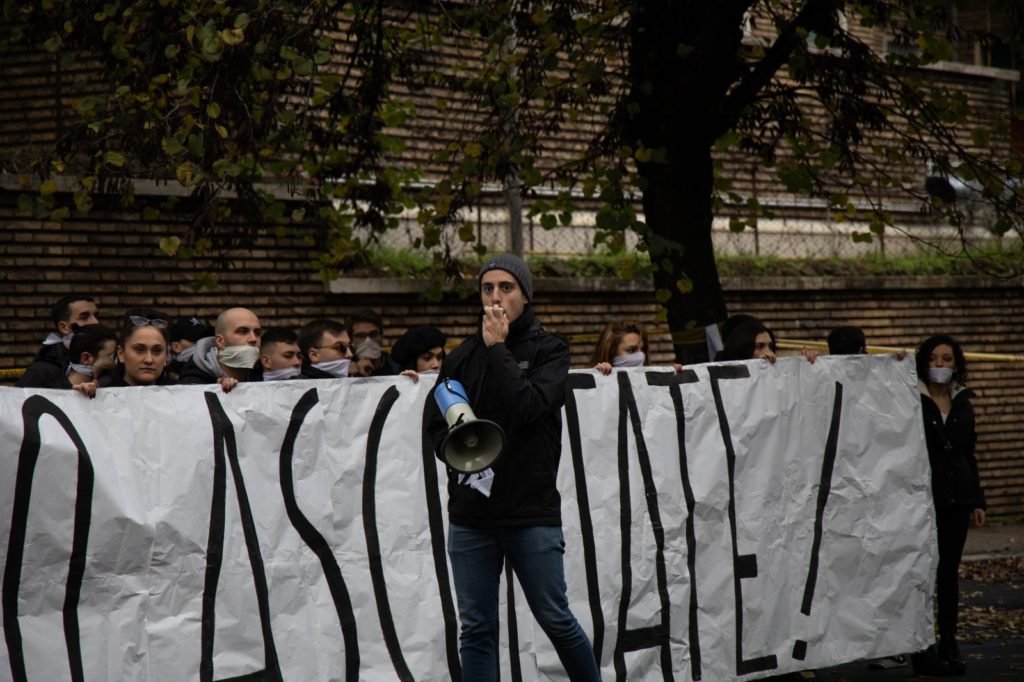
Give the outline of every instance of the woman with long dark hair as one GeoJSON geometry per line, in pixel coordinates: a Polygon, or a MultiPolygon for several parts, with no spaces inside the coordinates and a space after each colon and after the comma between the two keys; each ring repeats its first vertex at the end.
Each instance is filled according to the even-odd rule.
{"type": "Polygon", "coordinates": [[[959,587],[958,570],[969,525],[984,525],[986,503],[980,480],[975,453],[976,436],[974,410],[969,399],[974,395],[965,385],[967,373],[966,362],[962,348],[950,335],[937,335],[929,338],[922,343],[916,354],[916,366],[922,400],[926,441],[932,476],[932,491],[935,505],[939,559],[936,584],[938,643],[911,658],[915,672],[936,675],[964,675],[966,669],[956,641],[959,587]]]}

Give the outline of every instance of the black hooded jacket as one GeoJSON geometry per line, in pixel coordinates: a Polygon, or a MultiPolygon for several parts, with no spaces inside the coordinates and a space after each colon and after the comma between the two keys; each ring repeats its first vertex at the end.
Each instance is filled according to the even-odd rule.
{"type": "Polygon", "coordinates": [[[976,439],[975,418],[970,399],[974,394],[967,388],[955,387],[949,414],[944,423],[937,405],[929,396],[925,385],[921,384],[925,436],[932,473],[932,489],[935,506],[939,508],[957,508],[967,510],[987,507],[980,480],[975,452],[976,439]]]}
{"type": "Polygon", "coordinates": [[[24,374],[18,379],[16,386],[22,388],[67,388],[66,375],[70,360],[70,356],[63,343],[56,343],[42,346],[24,374]]]}
{"type": "MultiPolygon", "coordinates": [[[[507,341],[486,347],[480,332],[465,341],[445,359],[438,382],[447,378],[459,380],[465,388],[476,417],[497,422],[507,436],[504,452],[493,468],[494,475],[490,497],[460,482],[464,475],[448,468],[449,518],[455,524],[476,527],[514,526],[555,526],[561,524],[560,497],[555,484],[561,451],[561,410],[570,363],[570,352],[567,342],[543,330],[528,306],[511,325],[507,341]]],[[[433,398],[426,405],[425,419],[435,454],[444,461],[439,451],[449,429],[433,398]]]]}

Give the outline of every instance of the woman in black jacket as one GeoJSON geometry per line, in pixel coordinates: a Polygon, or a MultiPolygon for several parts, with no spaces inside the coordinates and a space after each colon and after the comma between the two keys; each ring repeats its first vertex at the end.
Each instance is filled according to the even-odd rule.
{"type": "Polygon", "coordinates": [[[965,671],[956,640],[958,609],[958,569],[969,525],[982,526],[985,521],[985,499],[981,488],[975,452],[976,435],[974,412],[970,400],[973,394],[964,384],[966,377],[966,362],[960,345],[950,336],[940,335],[928,338],[917,351],[916,360],[920,391],[922,395],[925,434],[932,475],[932,489],[936,514],[939,559],[936,582],[939,644],[913,659],[915,671],[938,675],[963,675],[965,671]]]}

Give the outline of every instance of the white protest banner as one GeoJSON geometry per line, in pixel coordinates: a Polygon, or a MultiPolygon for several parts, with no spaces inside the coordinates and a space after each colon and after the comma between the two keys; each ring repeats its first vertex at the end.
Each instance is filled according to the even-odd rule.
{"type": "MultiPolygon", "coordinates": [[[[0,680],[438,680],[459,678],[457,615],[445,548],[445,473],[422,438],[422,413],[432,382],[396,378],[243,384],[227,395],[214,387],[101,389],[94,401],[70,391],[0,390],[0,555],[4,646],[0,651],[0,680]]],[[[934,515],[913,363],[888,357],[822,358],[812,365],[803,359],[696,366],[678,374],[663,368],[612,373],[572,372],[563,417],[563,452],[559,476],[566,544],[565,566],[571,607],[591,638],[606,680],[743,680],[923,648],[932,638],[934,515]]],[[[502,585],[502,679],[566,679],[556,656],[507,573],[502,585]]]]}

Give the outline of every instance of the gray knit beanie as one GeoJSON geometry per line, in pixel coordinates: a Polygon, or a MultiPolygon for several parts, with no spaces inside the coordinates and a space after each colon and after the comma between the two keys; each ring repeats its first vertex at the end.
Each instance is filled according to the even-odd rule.
{"type": "Polygon", "coordinates": [[[480,281],[486,272],[497,269],[503,270],[513,275],[523,292],[528,302],[532,302],[533,294],[531,274],[528,265],[520,258],[512,254],[507,253],[495,256],[490,259],[481,267],[478,277],[480,281]]]}

